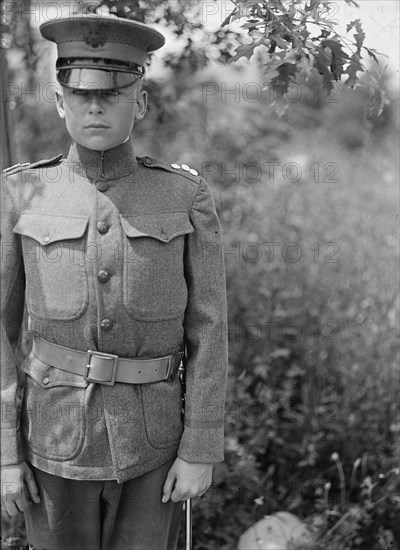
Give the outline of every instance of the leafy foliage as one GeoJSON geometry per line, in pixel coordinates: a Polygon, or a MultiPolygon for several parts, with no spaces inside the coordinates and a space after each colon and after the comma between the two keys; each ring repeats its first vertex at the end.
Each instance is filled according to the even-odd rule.
{"type": "MultiPolygon", "coordinates": [[[[394,240],[382,237],[389,228],[390,193],[386,183],[389,169],[394,184],[394,169],[389,160],[397,146],[393,136],[382,141],[366,122],[369,95],[359,87],[356,91],[340,86],[335,102],[317,103],[305,96],[278,119],[267,107],[268,97],[257,102],[229,100],[216,92],[204,102],[195,77],[189,82],[177,72],[174,81],[176,102],[173,111],[156,125],[157,139],[151,118],[143,125],[137,138],[144,150],[151,148],[159,155],[202,168],[214,191],[222,223],[228,283],[230,352],[230,377],[226,422],[226,461],[215,469],[214,486],[194,509],[195,543],[197,549],[234,549],[238,536],[262,515],[288,509],[313,524],[320,534],[312,550],[329,543],[329,550],[341,548],[381,549],[377,540],[394,538],[393,548],[398,548],[400,536],[396,520],[400,505],[396,497],[400,477],[390,470],[396,466],[399,427],[398,382],[395,346],[398,292],[391,281],[395,273],[394,240]],[[307,256],[308,246],[329,241],[338,243],[338,263],[324,263],[324,254],[290,264],[282,260],[282,244],[297,241],[307,256]],[[282,166],[291,161],[302,167],[302,176],[292,184],[282,177],[282,166]],[[280,242],[274,261],[268,261],[264,242],[280,242]],[[336,164],[339,174],[331,182],[323,168],[328,162],[336,164]],[[331,456],[337,452],[343,465],[343,481],[331,456]],[[275,175],[270,181],[268,165],[277,164],[275,175]],[[315,162],[324,172],[314,178],[315,162]],[[367,499],[365,490],[367,484],[375,486],[367,499]]],[[[240,79],[240,73],[232,69],[233,73],[205,73],[199,80],[230,84],[240,79]]],[[[171,90],[152,88],[156,117],[171,90]]],[[[253,81],[254,75],[246,73],[242,82],[253,81]]]]}
{"type": "Polygon", "coordinates": [[[85,14],[94,13],[109,13],[118,17],[136,20],[143,22],[144,20],[144,10],[140,8],[139,0],[82,0],[75,5],[74,4],[75,13],[81,13],[85,14]]]}
{"type": "MultiPolygon", "coordinates": [[[[348,23],[347,32],[353,31],[353,42],[335,32],[336,21],[333,16],[336,3],[324,0],[266,0],[262,1],[236,0],[234,9],[223,23],[228,24],[239,18],[246,20],[242,27],[248,32],[251,43],[239,46],[230,61],[236,61],[244,57],[251,59],[257,47],[262,46],[268,51],[263,65],[265,80],[273,89],[281,94],[287,92],[289,86],[299,75],[308,78],[314,70],[323,76],[324,87],[329,91],[333,91],[333,83],[347,76],[346,85],[353,87],[358,80],[357,73],[365,70],[362,60],[363,50],[377,61],[377,52],[364,46],[365,35],[360,19],[348,23]],[[318,29],[321,34],[312,33],[312,29],[318,29]]],[[[346,0],[347,3],[357,5],[353,0],[346,0]]]]}

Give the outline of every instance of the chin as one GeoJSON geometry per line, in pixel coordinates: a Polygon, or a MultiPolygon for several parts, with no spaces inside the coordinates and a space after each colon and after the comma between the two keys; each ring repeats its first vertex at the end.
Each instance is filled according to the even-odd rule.
{"type": "Polygon", "coordinates": [[[89,149],[95,150],[98,151],[104,151],[112,148],[116,146],[116,144],[108,142],[104,140],[90,140],[83,144],[83,145],[89,149]]]}

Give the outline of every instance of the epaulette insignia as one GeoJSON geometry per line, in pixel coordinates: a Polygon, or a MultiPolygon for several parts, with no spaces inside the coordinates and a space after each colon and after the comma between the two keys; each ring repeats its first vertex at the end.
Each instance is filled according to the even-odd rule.
{"type": "Polygon", "coordinates": [[[199,176],[198,172],[194,169],[185,164],[180,165],[176,163],[169,164],[157,159],[150,157],[146,156],[141,158],[144,165],[149,167],[156,168],[161,168],[170,172],[175,173],[179,173],[184,176],[190,177],[189,174],[194,177],[199,176]]]}
{"type": "Polygon", "coordinates": [[[59,163],[62,158],[62,153],[50,159],[46,159],[38,161],[34,163],[19,163],[7,168],[3,170],[3,174],[7,176],[12,175],[26,169],[39,168],[37,167],[50,166],[59,163]]]}
{"type": "Polygon", "coordinates": [[[186,171],[195,176],[199,175],[198,174],[198,172],[194,169],[185,164],[180,165],[175,163],[172,163],[171,166],[173,168],[176,170],[180,169],[180,168],[186,171]]]}

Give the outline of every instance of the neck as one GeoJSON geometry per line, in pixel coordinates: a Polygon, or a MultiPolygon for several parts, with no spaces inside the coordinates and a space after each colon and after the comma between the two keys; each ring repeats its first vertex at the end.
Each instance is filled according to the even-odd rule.
{"type": "Polygon", "coordinates": [[[115,180],[133,173],[137,168],[137,163],[133,148],[131,138],[116,147],[105,151],[98,151],[87,148],[77,143],[72,144],[67,160],[74,171],[85,176],[91,181],[96,182],[102,180],[115,180]]]}

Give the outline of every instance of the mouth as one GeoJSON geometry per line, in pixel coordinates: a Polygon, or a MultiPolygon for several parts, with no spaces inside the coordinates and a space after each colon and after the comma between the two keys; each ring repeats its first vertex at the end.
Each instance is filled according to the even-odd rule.
{"type": "Polygon", "coordinates": [[[106,129],[110,128],[109,126],[102,124],[93,123],[85,126],[85,129],[106,129]]]}

